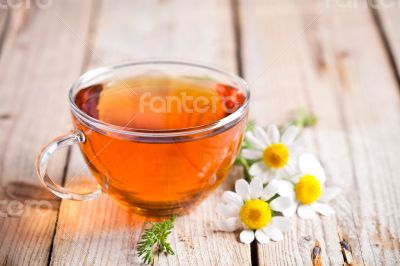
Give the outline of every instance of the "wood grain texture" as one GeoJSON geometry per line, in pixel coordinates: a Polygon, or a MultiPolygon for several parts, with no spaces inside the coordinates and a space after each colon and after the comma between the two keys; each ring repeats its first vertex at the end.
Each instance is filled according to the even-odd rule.
{"type": "Polygon", "coordinates": [[[0,58],[3,45],[5,41],[5,36],[6,38],[8,27],[9,29],[10,20],[11,14],[10,16],[11,11],[9,9],[2,7],[0,9],[0,58]]]}
{"type": "MultiPolygon", "coordinates": [[[[284,121],[289,111],[300,106],[306,106],[316,113],[320,122],[315,130],[305,132],[307,148],[317,152],[326,168],[330,185],[339,185],[345,189],[345,193],[334,204],[337,211],[336,217],[324,217],[311,221],[297,220],[297,230],[286,237],[283,242],[258,247],[259,264],[288,265],[299,264],[312,265],[311,254],[316,239],[321,247],[321,258],[323,265],[342,265],[345,261],[357,265],[395,265],[399,263],[399,218],[394,210],[399,203],[396,191],[400,186],[398,179],[393,178],[400,169],[395,163],[400,146],[394,144],[399,142],[400,120],[398,88],[381,40],[368,8],[348,8],[311,1],[241,1],[244,74],[253,89],[252,115],[262,124],[284,121]],[[343,239],[351,246],[352,253],[343,256],[343,239]]],[[[364,2],[356,1],[359,7],[365,6],[364,2]]]]}
{"type": "MultiPolygon", "coordinates": [[[[236,67],[233,32],[229,1],[199,1],[193,7],[193,2],[183,1],[120,1],[116,5],[115,1],[104,0],[96,16],[97,24],[93,29],[90,40],[91,45],[88,66],[93,67],[127,61],[152,58],[163,58],[199,61],[234,71],[236,67]]],[[[63,265],[71,262],[77,265],[130,265],[139,263],[135,250],[137,241],[143,226],[143,218],[129,214],[118,208],[112,200],[104,196],[102,199],[85,203],[62,201],[57,230],[55,237],[51,265],[63,265]]],[[[243,245],[236,241],[236,235],[218,232],[214,223],[218,218],[215,212],[215,205],[221,194],[220,190],[209,198],[188,216],[178,218],[171,242],[176,255],[166,257],[162,255],[155,259],[155,265],[247,265],[251,263],[249,246],[243,245]]],[[[73,177],[80,172],[83,162],[73,153],[67,176],[73,177]]],[[[224,185],[232,188],[232,180],[224,185]]],[[[71,183],[71,179],[67,177],[67,183],[71,183]]],[[[232,174],[229,179],[235,179],[232,174]]]]}
{"type": "MultiPolygon", "coordinates": [[[[302,52],[298,42],[304,42],[304,32],[314,25],[316,16],[302,17],[300,13],[299,6],[289,1],[269,1],[262,3],[262,1],[240,1],[241,23],[242,23],[243,63],[244,75],[252,88],[253,96],[251,114],[262,126],[271,123],[284,123],[288,118],[290,112],[308,104],[306,96],[303,90],[304,85],[303,80],[306,71],[299,58],[302,52]]],[[[327,244],[325,240],[325,231],[328,237],[336,242],[337,234],[333,217],[326,221],[333,226],[324,231],[321,219],[310,220],[292,219],[297,229],[286,235],[284,241],[265,245],[258,245],[259,265],[271,264],[276,265],[312,265],[311,254],[314,244],[317,239],[321,247],[323,264],[328,265],[327,257],[333,258],[338,266],[342,261],[337,240],[335,249],[326,249],[327,244]]],[[[304,134],[307,150],[314,150],[313,133],[307,130],[304,134]]]]}
{"type": "MultiPolygon", "coordinates": [[[[68,114],[67,89],[84,69],[140,59],[163,58],[197,61],[234,71],[241,60],[244,74],[252,90],[251,116],[260,124],[283,123],[294,109],[305,105],[319,117],[317,128],[304,130],[306,149],[319,154],[328,176],[328,185],[340,185],[345,191],[333,204],[337,215],[308,221],[293,219],[297,227],[280,242],[257,246],[258,265],[315,265],[320,262],[324,265],[400,265],[399,165],[400,143],[400,103],[398,78],[393,71],[393,63],[400,65],[399,9],[386,6],[374,6],[382,24],[379,28],[365,0],[341,1],[239,0],[237,28],[241,58],[236,58],[233,9],[229,0],[217,1],[139,1],[121,0],[83,1],[55,1],[47,8],[41,9],[34,5],[0,11],[0,151],[0,265],[140,265],[135,251],[136,243],[143,229],[144,218],[125,212],[106,196],[91,202],[60,201],[40,187],[34,172],[33,160],[41,145],[68,129],[70,118],[68,114]],[[381,38],[382,30],[387,40],[386,45],[381,38]],[[311,255],[319,247],[317,259],[311,255]]],[[[251,265],[251,247],[237,242],[237,234],[219,232],[215,223],[219,219],[214,210],[222,190],[231,189],[235,179],[241,175],[238,169],[233,169],[226,183],[189,215],[178,218],[171,240],[176,256],[156,256],[155,265],[251,265]]],[[[73,149],[68,163],[66,186],[74,188],[87,184],[88,173],[77,149],[73,149]]],[[[62,182],[67,155],[61,152],[53,161],[51,169],[56,181],[62,182]]]]}
{"type": "Polygon", "coordinates": [[[400,24],[400,3],[397,1],[390,1],[386,3],[383,1],[375,1],[375,3],[373,6],[373,10],[376,14],[383,32],[384,36],[387,40],[388,48],[390,49],[389,53],[393,58],[395,64],[397,68],[397,75],[400,76],[400,36],[398,27],[400,24]]]}
{"type": "MultiPolygon", "coordinates": [[[[56,2],[48,9],[40,9],[34,6],[29,8],[13,9],[6,41],[3,46],[3,53],[1,57],[0,68],[0,164],[1,199],[0,240],[1,244],[0,257],[1,265],[43,265],[47,264],[59,206],[59,202],[40,186],[34,170],[34,159],[41,146],[61,132],[68,123],[67,91],[69,85],[79,72],[85,48],[69,32],[64,30],[55,14],[60,14],[83,35],[87,29],[91,2],[69,1],[67,2],[56,2]]],[[[57,181],[61,181],[65,160],[65,156],[52,165],[56,170],[57,181]]]]}

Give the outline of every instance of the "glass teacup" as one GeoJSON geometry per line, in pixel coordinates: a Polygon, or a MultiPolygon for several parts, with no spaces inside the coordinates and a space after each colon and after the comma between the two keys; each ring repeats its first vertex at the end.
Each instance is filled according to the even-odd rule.
{"type": "Polygon", "coordinates": [[[223,181],[234,161],[242,143],[248,113],[249,91],[245,81],[235,75],[213,68],[192,63],[163,61],[149,61],[99,68],[88,72],[80,77],[70,90],[69,96],[74,132],[57,138],[43,148],[36,160],[37,173],[42,184],[58,197],[75,200],[88,200],[96,198],[105,192],[123,206],[135,212],[151,216],[161,216],[184,213],[203,199],[223,181]],[[55,184],[47,174],[46,170],[50,157],[59,147],[78,144],[85,160],[98,184],[96,190],[86,193],[78,193],[55,184]]]}

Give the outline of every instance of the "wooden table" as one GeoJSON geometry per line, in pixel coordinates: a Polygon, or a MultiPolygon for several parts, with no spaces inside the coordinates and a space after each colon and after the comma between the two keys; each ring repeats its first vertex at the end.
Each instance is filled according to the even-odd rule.
{"type": "MultiPolygon", "coordinates": [[[[304,132],[308,150],[317,152],[326,168],[329,185],[340,185],[346,191],[335,202],[336,216],[306,220],[295,219],[296,228],[279,243],[243,245],[237,241],[237,234],[218,232],[214,223],[219,219],[214,210],[222,190],[232,188],[232,182],[241,172],[234,168],[226,183],[190,215],[178,218],[171,240],[177,255],[156,257],[155,265],[313,265],[321,261],[323,265],[400,265],[400,71],[400,2],[376,1],[371,8],[364,1],[260,0],[145,1],[119,0],[70,0],[65,1],[41,1],[13,3],[11,8],[0,7],[0,180],[1,184],[0,259],[2,265],[129,265],[141,263],[135,253],[135,246],[143,226],[144,219],[120,209],[106,196],[92,202],[74,202],[56,199],[42,189],[35,175],[33,160],[39,148],[55,136],[68,130],[70,123],[67,99],[68,88],[81,73],[93,67],[127,61],[149,58],[169,58],[199,61],[237,72],[249,82],[252,91],[251,116],[263,125],[285,122],[290,111],[303,106],[315,113],[320,120],[317,126],[304,132]],[[317,242],[320,248],[319,260],[311,258],[317,242]],[[40,201],[51,202],[51,208],[42,208],[40,201]]],[[[58,182],[68,183],[68,177],[83,164],[78,154],[74,151],[58,155],[52,167],[58,182]]]]}

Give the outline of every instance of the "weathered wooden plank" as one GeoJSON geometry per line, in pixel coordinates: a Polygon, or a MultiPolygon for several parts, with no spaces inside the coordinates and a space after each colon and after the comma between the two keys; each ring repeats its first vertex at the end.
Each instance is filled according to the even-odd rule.
{"type": "Polygon", "coordinates": [[[398,29],[398,25],[400,25],[400,3],[397,1],[391,1],[387,2],[381,1],[375,1],[375,4],[372,6],[375,13],[378,17],[379,22],[383,32],[384,36],[387,40],[387,44],[389,45],[390,52],[397,67],[397,75],[400,76],[400,34],[398,29]]]}
{"type": "Polygon", "coordinates": [[[11,11],[10,10],[3,7],[4,8],[0,8],[0,57],[2,49],[5,39],[10,20],[10,15],[11,11]]]}
{"type": "Polygon", "coordinates": [[[345,239],[352,247],[352,263],[370,265],[383,264],[394,265],[399,263],[399,217],[393,211],[399,203],[397,191],[400,184],[394,177],[400,170],[395,162],[399,149],[399,135],[400,103],[395,79],[373,20],[364,2],[354,1],[358,8],[343,8],[332,2],[328,5],[311,1],[296,2],[294,1],[241,1],[243,56],[245,77],[253,88],[253,116],[261,123],[285,121],[288,111],[302,105],[309,106],[321,120],[316,129],[305,133],[309,149],[318,151],[330,178],[328,183],[342,186],[346,191],[335,204],[337,217],[325,217],[310,221],[297,220],[297,230],[287,237],[284,242],[265,246],[258,246],[259,259],[261,266],[271,261],[278,265],[312,264],[311,257],[314,240],[318,241],[322,250],[321,256],[323,264],[343,265],[342,247],[338,242],[345,239]]]}
{"type": "MultiPolygon", "coordinates": [[[[36,154],[42,145],[60,133],[65,127],[69,119],[67,99],[67,90],[71,82],[79,73],[85,48],[73,34],[64,28],[55,14],[58,14],[81,35],[85,36],[89,23],[90,1],[55,2],[45,10],[34,6],[28,8],[12,9],[12,16],[3,50],[0,65],[0,163],[1,201],[0,236],[1,247],[0,254],[0,263],[6,265],[45,265],[48,261],[60,202],[44,190],[37,180],[33,163],[36,154]]],[[[61,177],[65,163],[65,156],[58,159],[52,167],[57,169],[56,176],[61,177]]]]}
{"type": "MultiPolygon", "coordinates": [[[[297,42],[303,41],[303,28],[309,24],[313,23],[313,17],[306,21],[299,17],[298,6],[288,1],[241,1],[240,6],[242,27],[243,61],[244,75],[253,90],[252,115],[260,124],[280,123],[288,119],[288,113],[302,106],[307,106],[307,99],[304,93],[303,67],[299,61],[300,48],[297,42]]],[[[274,265],[311,265],[311,253],[315,240],[318,240],[322,250],[322,258],[326,258],[327,254],[324,232],[320,219],[309,221],[303,221],[299,219],[293,221],[297,224],[296,230],[285,236],[284,241],[265,245],[258,245],[259,264],[264,265],[270,263],[274,265]]],[[[308,149],[315,149],[312,140],[312,132],[304,132],[308,149]]],[[[341,256],[338,245],[332,252],[332,257],[340,263],[341,256]]],[[[336,230],[333,226],[327,230],[328,234],[332,229],[332,235],[336,234],[336,230]]],[[[328,261],[324,259],[324,266],[328,261]]]]}
{"type": "MultiPolygon", "coordinates": [[[[98,25],[92,38],[93,48],[88,65],[92,67],[126,61],[157,57],[199,61],[219,66],[234,71],[236,67],[233,32],[229,1],[198,1],[194,7],[193,2],[183,1],[123,1],[116,3],[110,0],[104,0],[102,4],[101,11],[98,16],[98,25]]],[[[75,264],[125,265],[140,263],[135,252],[136,242],[142,229],[143,218],[128,214],[121,210],[105,195],[101,200],[83,203],[63,201],[59,217],[59,228],[55,237],[52,259],[52,264],[59,265],[71,262],[75,264]]],[[[214,222],[217,218],[214,208],[222,190],[219,190],[188,216],[178,218],[171,240],[176,256],[161,256],[156,258],[156,265],[179,264],[183,265],[204,264],[247,265],[251,263],[250,248],[237,242],[234,234],[215,232],[216,226],[214,222]]],[[[74,176],[72,173],[81,169],[82,162],[73,156],[68,176],[74,176]]],[[[224,186],[232,186],[229,182],[224,186]]]]}
{"type": "Polygon", "coordinates": [[[354,215],[353,219],[357,227],[363,261],[367,265],[374,264],[397,265],[400,261],[399,247],[400,239],[399,223],[400,217],[394,211],[399,204],[398,190],[400,186],[399,180],[395,178],[400,171],[399,166],[396,162],[400,150],[400,146],[393,143],[400,143],[400,101],[397,84],[387,57],[384,45],[372,20],[370,13],[365,9],[350,11],[335,9],[339,13],[347,14],[336,18],[334,22],[338,30],[336,40],[330,40],[334,43],[338,72],[337,87],[341,93],[338,93],[339,106],[348,136],[350,158],[353,164],[354,178],[355,187],[351,190],[359,192],[352,195],[358,198],[358,205],[351,203],[354,215]],[[353,36],[354,40],[350,42],[345,40],[353,36]]]}

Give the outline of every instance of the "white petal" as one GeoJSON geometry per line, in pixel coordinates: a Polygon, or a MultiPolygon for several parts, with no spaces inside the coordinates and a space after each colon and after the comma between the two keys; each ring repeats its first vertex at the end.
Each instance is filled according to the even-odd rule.
{"type": "Polygon", "coordinates": [[[287,164],[284,168],[284,170],[289,178],[295,174],[299,172],[298,171],[296,160],[298,160],[293,157],[296,157],[292,154],[289,159],[289,160],[287,164]]]}
{"type": "Polygon", "coordinates": [[[246,180],[242,179],[240,179],[236,181],[235,186],[235,190],[238,195],[244,200],[246,200],[250,199],[250,190],[249,185],[246,180]]]}
{"type": "Polygon", "coordinates": [[[269,181],[270,181],[271,177],[270,179],[270,175],[268,171],[265,172],[258,176],[262,181],[264,185],[265,184],[269,181]]]}
{"type": "Polygon", "coordinates": [[[298,128],[295,126],[289,126],[285,131],[281,138],[281,140],[284,144],[288,145],[292,144],[296,137],[298,133],[298,128]]]}
{"type": "Polygon", "coordinates": [[[282,232],[286,232],[291,230],[292,228],[292,222],[288,218],[280,216],[276,216],[271,219],[271,225],[276,228],[280,230],[282,232]]]}
{"type": "Polygon", "coordinates": [[[270,239],[269,238],[262,230],[256,230],[255,235],[255,237],[259,243],[264,244],[268,243],[270,239]]]}
{"type": "Polygon", "coordinates": [[[323,169],[320,163],[316,157],[313,154],[307,153],[303,154],[299,157],[299,167],[302,173],[314,175],[320,182],[322,184],[324,183],[326,179],[324,170],[323,169]]]}
{"type": "Polygon", "coordinates": [[[282,179],[284,177],[285,171],[284,172],[283,168],[279,169],[277,169],[273,172],[272,176],[274,177],[272,178],[282,179]]]}
{"type": "Polygon", "coordinates": [[[257,139],[261,141],[264,145],[265,146],[267,146],[271,144],[268,134],[266,133],[264,129],[258,126],[254,128],[254,134],[257,139]]]}
{"type": "Polygon", "coordinates": [[[341,194],[342,190],[341,188],[337,187],[327,187],[326,189],[325,187],[323,194],[319,200],[319,201],[323,202],[327,202],[335,198],[340,194],[341,194]]]}
{"type": "Polygon", "coordinates": [[[247,132],[246,134],[246,138],[254,148],[261,149],[262,151],[265,147],[262,142],[257,139],[251,132],[247,132]]]}
{"type": "Polygon", "coordinates": [[[303,175],[304,174],[296,174],[298,175],[293,175],[290,180],[292,180],[290,181],[296,184],[298,183],[300,179],[303,175]]]}
{"type": "Polygon", "coordinates": [[[230,232],[236,231],[240,226],[240,218],[236,217],[232,217],[228,218],[223,221],[221,221],[219,226],[221,230],[225,231],[230,232]]]}
{"type": "Polygon", "coordinates": [[[249,174],[253,176],[257,176],[262,174],[263,172],[267,171],[267,169],[265,165],[262,161],[258,162],[257,162],[253,164],[252,164],[249,170],[249,174]]]}
{"type": "Polygon", "coordinates": [[[269,138],[272,143],[278,143],[280,140],[280,135],[278,127],[275,125],[270,125],[268,128],[268,134],[269,138]]]}
{"type": "Polygon", "coordinates": [[[279,188],[279,184],[280,184],[278,180],[274,179],[270,181],[264,189],[261,197],[263,198],[261,199],[267,200],[271,199],[277,192],[279,188]]]}
{"type": "Polygon", "coordinates": [[[288,217],[292,217],[296,212],[298,204],[297,202],[293,202],[293,204],[288,208],[282,211],[283,216],[288,217]]]}
{"type": "Polygon", "coordinates": [[[315,168],[320,166],[320,163],[317,158],[313,154],[309,153],[303,153],[299,158],[299,164],[300,170],[304,173],[309,173],[311,174],[314,169],[315,168]]]}
{"type": "Polygon", "coordinates": [[[285,180],[281,180],[279,183],[279,187],[277,193],[281,196],[292,198],[296,197],[295,196],[294,189],[294,185],[290,182],[285,180]]]}
{"type": "Polygon", "coordinates": [[[230,191],[225,191],[222,196],[223,201],[229,204],[235,205],[239,207],[241,207],[243,204],[243,200],[237,193],[230,191]]]}
{"type": "Polygon", "coordinates": [[[290,151],[297,153],[302,151],[306,145],[305,144],[305,138],[301,136],[300,136],[289,145],[287,145],[290,151]]]}
{"type": "Polygon", "coordinates": [[[270,225],[262,229],[267,236],[272,240],[275,241],[279,241],[283,239],[283,235],[281,231],[278,229],[270,225]]]}
{"type": "Polygon", "coordinates": [[[255,177],[251,180],[250,185],[250,194],[251,198],[259,198],[261,196],[263,189],[263,184],[261,179],[257,177],[255,177]]]}
{"type": "Polygon", "coordinates": [[[277,180],[281,178],[277,177],[276,172],[276,170],[269,170],[269,178],[272,180],[277,180]]]}
{"type": "Polygon", "coordinates": [[[328,216],[329,216],[335,213],[334,209],[330,206],[326,204],[317,202],[314,202],[311,206],[314,210],[323,215],[328,216]]]}
{"type": "Polygon", "coordinates": [[[293,203],[293,201],[291,198],[287,197],[279,197],[270,202],[270,204],[269,204],[272,210],[281,212],[282,211],[289,208],[293,203]]]}
{"type": "Polygon", "coordinates": [[[252,160],[257,160],[263,157],[263,152],[259,150],[253,149],[243,149],[241,152],[241,154],[244,158],[252,160]]]}
{"type": "Polygon", "coordinates": [[[300,205],[297,210],[297,212],[300,218],[307,219],[313,218],[317,215],[316,214],[313,208],[309,205],[300,205]]]}
{"type": "Polygon", "coordinates": [[[251,230],[243,230],[240,234],[240,240],[242,243],[249,244],[254,240],[255,236],[253,231],[251,230]]]}
{"type": "Polygon", "coordinates": [[[238,206],[233,205],[218,203],[216,207],[216,211],[221,215],[228,217],[233,217],[238,216],[240,210],[238,206]]]}

